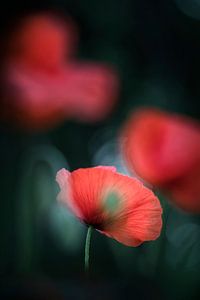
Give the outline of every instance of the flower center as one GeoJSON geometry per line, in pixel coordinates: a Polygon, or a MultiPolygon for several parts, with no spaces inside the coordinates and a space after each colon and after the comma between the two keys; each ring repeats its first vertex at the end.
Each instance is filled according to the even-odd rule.
{"type": "Polygon", "coordinates": [[[107,226],[113,222],[117,213],[121,207],[121,199],[119,194],[115,191],[107,191],[102,198],[102,204],[98,211],[94,211],[91,215],[86,217],[83,221],[87,226],[91,226],[96,229],[99,230],[104,230],[106,226],[107,226]]]}
{"type": "Polygon", "coordinates": [[[103,207],[103,211],[107,214],[112,215],[116,213],[120,207],[121,203],[121,201],[120,197],[118,193],[114,191],[110,191],[106,196],[104,200],[103,207]]]}

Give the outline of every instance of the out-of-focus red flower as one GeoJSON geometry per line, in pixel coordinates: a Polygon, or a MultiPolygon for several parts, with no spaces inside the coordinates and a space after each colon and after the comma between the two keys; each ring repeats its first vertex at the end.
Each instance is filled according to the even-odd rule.
{"type": "Polygon", "coordinates": [[[4,116],[5,119],[10,119],[15,123],[23,128],[28,129],[40,130],[51,127],[66,119],[75,119],[88,122],[99,121],[106,117],[111,110],[117,97],[118,89],[118,81],[116,73],[108,66],[89,62],[80,62],[72,58],[74,53],[77,39],[77,31],[73,22],[69,19],[65,22],[57,18],[50,14],[37,14],[32,16],[26,17],[19,27],[10,39],[4,71],[4,100],[5,105],[4,116]]]}
{"type": "Polygon", "coordinates": [[[61,69],[55,75],[38,72],[27,69],[12,66],[7,72],[7,79],[6,83],[7,89],[5,93],[7,97],[4,112],[4,117],[10,119],[12,115],[12,122],[16,123],[21,127],[27,129],[38,130],[51,127],[67,119],[72,119],[89,122],[93,122],[100,121],[109,114],[115,102],[117,95],[117,78],[114,72],[107,66],[89,63],[75,63],[69,65],[65,68],[61,69]]]}
{"type": "Polygon", "coordinates": [[[39,13],[24,17],[19,25],[8,40],[8,59],[11,64],[16,62],[20,65],[33,70],[53,73],[58,71],[70,60],[71,60],[76,48],[78,37],[77,29],[74,22],[70,18],[64,20],[51,13],[39,13]]]}
{"type": "Polygon", "coordinates": [[[174,201],[181,207],[186,210],[195,212],[200,211],[200,125],[196,122],[186,117],[174,114],[167,113],[154,109],[146,109],[145,108],[136,112],[128,121],[124,129],[123,135],[124,139],[123,151],[129,167],[137,173],[142,178],[148,182],[165,190],[169,191],[174,201]]]}
{"type": "Polygon", "coordinates": [[[69,65],[66,71],[66,89],[65,94],[67,98],[66,108],[69,107],[71,108],[71,114],[73,118],[83,121],[91,122],[100,121],[108,115],[112,109],[115,103],[117,97],[118,91],[118,80],[116,75],[112,68],[106,65],[86,62],[85,63],[77,62],[69,65]]]}
{"type": "Polygon", "coordinates": [[[117,173],[115,167],[97,167],[93,168],[79,169],[71,173],[64,169],[59,171],[56,178],[61,190],[58,199],[68,206],[75,215],[84,223],[93,227],[102,233],[128,246],[137,246],[145,241],[154,240],[159,237],[162,225],[162,209],[159,201],[152,191],[143,186],[143,184],[137,180],[121,174],[117,173]]]}

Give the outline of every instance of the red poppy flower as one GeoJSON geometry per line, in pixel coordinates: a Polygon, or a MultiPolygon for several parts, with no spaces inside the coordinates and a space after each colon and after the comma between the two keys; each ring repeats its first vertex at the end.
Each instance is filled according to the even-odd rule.
{"type": "Polygon", "coordinates": [[[75,24],[71,19],[67,18],[64,20],[55,14],[46,12],[47,13],[39,13],[26,16],[20,20],[19,24],[16,24],[16,28],[8,39],[7,42],[7,59],[10,63],[17,62],[24,67],[53,73],[58,71],[66,62],[71,60],[74,54],[78,38],[77,31],[75,24]]]}
{"type": "Polygon", "coordinates": [[[108,116],[112,109],[116,101],[118,92],[118,80],[117,76],[115,72],[112,68],[107,65],[100,64],[88,62],[77,62],[67,66],[66,72],[65,86],[66,110],[70,112],[72,118],[88,122],[96,122],[101,120],[108,116]]]}
{"type": "Polygon", "coordinates": [[[79,169],[71,173],[64,169],[59,171],[56,178],[61,190],[58,199],[68,206],[75,215],[84,223],[93,227],[102,233],[128,246],[137,246],[146,241],[154,240],[159,237],[162,225],[162,209],[159,201],[152,191],[143,186],[143,184],[137,180],[121,174],[117,173],[115,167],[95,167],[93,168],[79,169]]]}
{"type": "Polygon", "coordinates": [[[200,127],[198,123],[186,117],[167,113],[154,109],[142,109],[134,114],[127,123],[123,132],[124,142],[123,150],[130,169],[135,170],[137,174],[148,182],[154,185],[169,191],[178,205],[187,210],[193,211],[200,210],[200,127]]]}
{"type": "Polygon", "coordinates": [[[90,63],[79,63],[69,65],[53,75],[44,74],[40,72],[33,71],[29,69],[23,69],[18,66],[12,66],[7,72],[7,78],[4,86],[5,92],[5,102],[3,111],[4,115],[2,118],[9,120],[18,126],[27,130],[38,130],[50,128],[58,124],[67,119],[74,119],[82,121],[91,122],[99,121],[106,117],[112,109],[117,97],[117,78],[114,72],[108,66],[102,66],[90,63]]]}
{"type": "Polygon", "coordinates": [[[2,109],[1,114],[3,119],[10,121],[21,128],[32,130],[38,130],[50,128],[67,119],[77,119],[81,121],[92,122],[100,121],[107,116],[112,109],[117,98],[118,90],[118,81],[117,76],[114,70],[106,65],[99,64],[88,62],[83,63],[79,61],[72,60],[72,54],[74,54],[77,35],[73,21],[62,22],[59,18],[47,13],[42,13],[26,17],[10,39],[7,54],[5,61],[3,81],[4,93],[2,109]]]}

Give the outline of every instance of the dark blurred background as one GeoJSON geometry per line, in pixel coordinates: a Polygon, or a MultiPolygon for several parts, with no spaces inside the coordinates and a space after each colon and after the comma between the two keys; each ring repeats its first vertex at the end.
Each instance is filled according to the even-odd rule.
{"type": "Polygon", "coordinates": [[[92,241],[90,280],[85,278],[83,270],[85,227],[55,202],[58,189],[54,179],[57,170],[63,167],[73,170],[77,168],[98,165],[116,165],[119,171],[127,172],[118,149],[117,137],[120,129],[127,116],[139,106],[154,106],[167,110],[185,114],[196,119],[200,117],[200,75],[200,0],[123,0],[105,0],[97,1],[85,0],[23,1],[14,2],[2,2],[0,15],[1,45],[12,28],[14,20],[27,13],[44,11],[48,9],[57,10],[70,15],[78,25],[80,38],[78,49],[78,57],[83,60],[89,60],[101,63],[108,63],[116,69],[119,77],[120,85],[118,101],[111,114],[102,121],[90,123],[68,120],[57,126],[46,131],[30,132],[7,126],[2,122],[0,129],[1,190],[0,211],[0,299],[144,299],[199,299],[200,235],[200,217],[184,213],[173,207],[160,195],[164,210],[163,220],[164,225],[161,237],[155,242],[145,243],[137,248],[127,248],[95,232],[92,241]]]}

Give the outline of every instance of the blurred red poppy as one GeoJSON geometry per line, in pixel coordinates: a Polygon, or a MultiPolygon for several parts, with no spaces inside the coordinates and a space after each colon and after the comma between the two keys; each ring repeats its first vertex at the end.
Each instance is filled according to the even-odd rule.
{"type": "Polygon", "coordinates": [[[114,239],[125,245],[134,247],[139,245],[145,241],[155,240],[159,237],[162,225],[162,209],[159,201],[155,195],[139,181],[124,175],[117,173],[115,167],[95,167],[93,168],[79,169],[71,173],[64,169],[59,171],[56,178],[61,190],[58,199],[68,206],[75,215],[84,223],[93,227],[105,235],[114,239]]]}
{"type": "Polygon", "coordinates": [[[14,63],[29,69],[44,72],[54,73],[64,66],[62,65],[71,60],[75,53],[78,40],[78,32],[75,24],[70,17],[61,19],[57,14],[45,12],[47,13],[39,13],[26,16],[16,24],[16,28],[8,38],[7,41],[7,53],[6,55],[7,59],[11,65],[14,63]]]}
{"type": "Polygon", "coordinates": [[[109,66],[88,62],[82,63],[72,58],[75,51],[77,39],[77,32],[76,27],[70,18],[65,22],[57,17],[47,13],[40,14],[26,17],[18,28],[9,39],[7,55],[4,68],[4,103],[3,118],[9,120],[25,129],[38,130],[49,128],[54,126],[64,120],[71,118],[89,122],[99,121],[106,117],[111,110],[117,97],[118,89],[118,81],[116,73],[109,66]]]}
{"type": "Polygon", "coordinates": [[[145,108],[136,112],[128,121],[124,129],[123,135],[124,139],[123,151],[128,164],[129,168],[135,171],[142,178],[153,185],[168,191],[177,205],[186,210],[194,212],[200,211],[200,124],[184,116],[174,114],[166,113],[156,109],[146,109],[145,108]]]}

